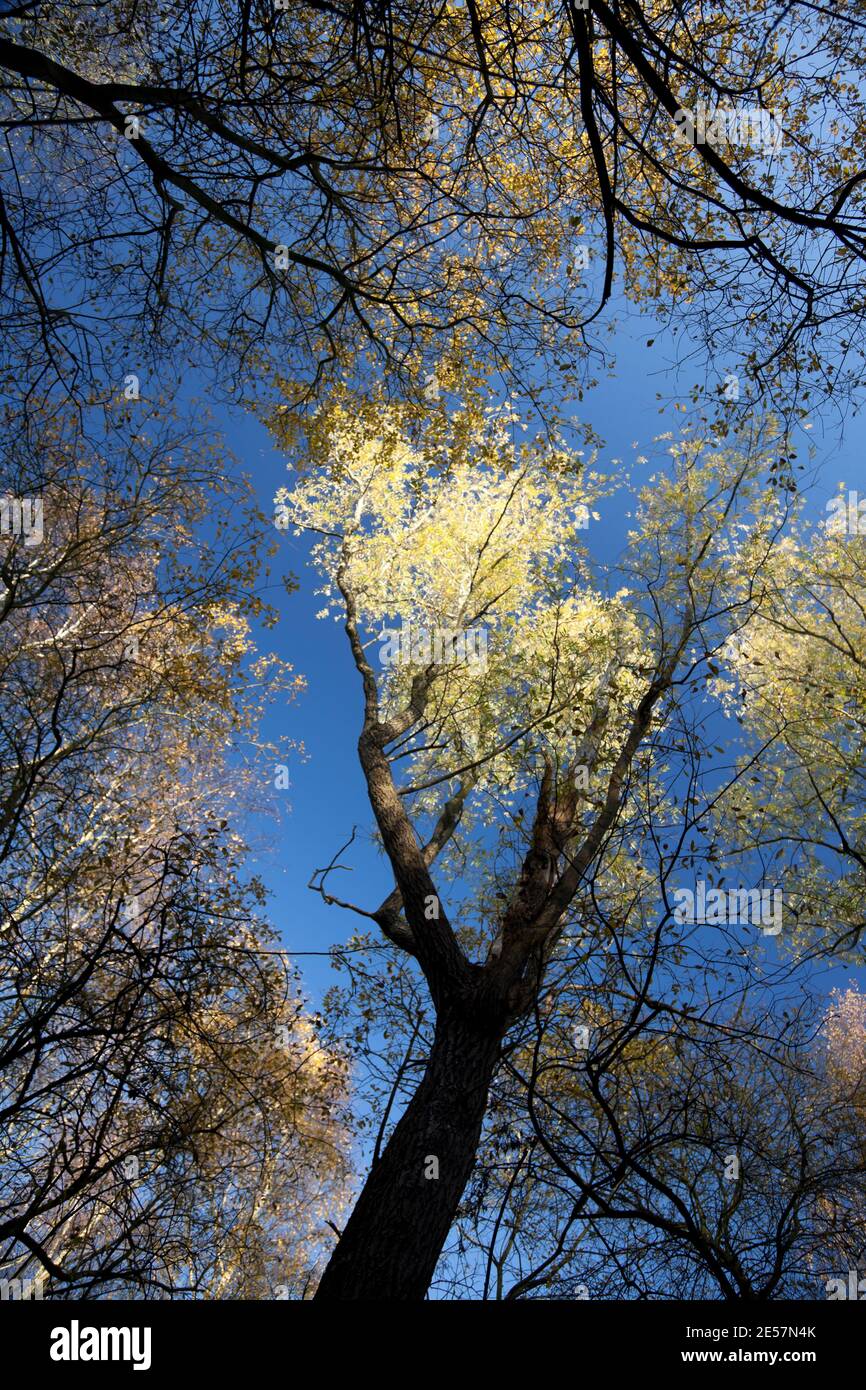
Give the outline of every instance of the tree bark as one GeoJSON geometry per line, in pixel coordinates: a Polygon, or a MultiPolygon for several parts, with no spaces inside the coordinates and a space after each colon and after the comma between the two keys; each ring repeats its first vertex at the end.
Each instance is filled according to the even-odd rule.
{"type": "Polygon", "coordinates": [[[437,1021],[434,1041],[424,1076],[379,1159],[371,1171],[317,1289],[315,1299],[423,1301],[474,1163],[490,1085],[500,1053],[501,1029],[482,1030],[464,1015],[446,1009],[437,1021]]]}

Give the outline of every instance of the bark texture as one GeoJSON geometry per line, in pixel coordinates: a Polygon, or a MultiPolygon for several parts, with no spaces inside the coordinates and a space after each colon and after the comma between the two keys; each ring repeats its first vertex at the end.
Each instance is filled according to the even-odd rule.
{"type": "Polygon", "coordinates": [[[501,1047],[498,1033],[478,1031],[467,1018],[445,1012],[439,1019],[425,1075],[368,1178],[318,1288],[315,1299],[421,1301],[425,1297],[475,1159],[489,1088],[501,1047]],[[438,1160],[438,1177],[425,1176],[432,1168],[431,1159],[438,1160]]]}

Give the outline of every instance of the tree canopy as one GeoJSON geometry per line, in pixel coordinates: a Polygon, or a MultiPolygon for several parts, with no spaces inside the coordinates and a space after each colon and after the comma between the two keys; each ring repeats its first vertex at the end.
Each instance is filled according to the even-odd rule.
{"type": "Polygon", "coordinates": [[[857,785],[857,760],[824,688],[831,682],[852,725],[861,713],[854,690],[815,676],[822,714],[786,686],[816,665],[807,634],[830,660],[855,661],[865,602],[855,543],[821,531],[803,558],[798,506],[766,480],[783,442],[772,419],[724,443],[696,426],[659,440],[660,462],[640,485],[628,547],[613,566],[594,557],[588,524],[611,483],[561,441],[531,437],[511,406],[443,410],[420,429],[414,409],[338,402],[323,409],[311,432],[311,454],[276,501],[276,524],[310,532],[327,616],[342,618],[359,676],[360,764],[395,888],[380,905],[345,901],[326,868],[312,884],[328,903],[362,915],[419,967],[430,996],[366,934],[371,969],[354,1009],[376,1021],[360,1033],[362,1050],[382,1057],[374,1028],[387,1026],[390,1075],[406,1106],[368,1178],[317,1297],[352,1297],[376,1280],[387,1297],[415,1297],[428,1287],[453,1222],[460,1237],[436,1283],[452,1291],[460,1267],[469,1288],[514,1298],[542,1289],[691,1297],[810,1297],[810,1265],[837,1246],[837,1200],[858,1212],[864,1176],[856,1113],[827,1074],[820,993],[807,982],[815,956],[862,959],[862,916],[844,920],[852,889],[829,865],[817,883],[813,861],[830,807],[814,779],[857,785]],[[749,688],[740,757],[715,770],[706,704],[734,723],[741,683],[749,688]],[[372,1212],[387,1204],[386,1240],[414,1231],[412,1259],[385,1263],[372,1212]],[[461,1072],[483,1075],[492,1099],[459,1108],[461,1072]],[[417,1089],[409,1065],[426,1040],[430,1058],[417,1089]],[[762,938],[778,936],[779,965],[763,964],[762,938]],[[799,782],[777,768],[793,754],[802,761],[799,782]],[[823,752],[827,738],[837,747],[838,775],[823,752]],[[696,891],[708,910],[680,911],[696,891]],[[793,678],[776,647],[789,641],[793,678]],[[436,1193],[425,1161],[438,1160],[436,1193]],[[775,661],[754,656],[770,642],[775,661]]]}
{"type": "Polygon", "coordinates": [[[0,399],[5,437],[0,512],[0,1294],[39,1275],[58,1299],[725,1299],[832,1298],[866,1255],[863,755],[866,729],[866,519],[849,482],[828,500],[801,483],[798,427],[856,415],[864,382],[864,6],[793,0],[427,0],[11,0],[0,17],[0,399]],[[346,913],[356,932],[330,954],[341,976],[313,1005],[298,966],[308,923],[276,902],[255,831],[299,744],[308,659],[316,680],[339,684],[339,720],[355,724],[363,827],[323,770],[311,840],[329,846],[309,879],[320,921],[346,913]],[[617,355],[669,366],[652,443],[617,355]],[[285,599],[317,586],[322,639],[314,652],[276,626],[285,599]],[[598,400],[641,435],[633,465],[607,459],[598,400]],[[347,871],[375,859],[385,890],[345,889],[347,871]],[[283,456],[291,468],[277,491],[267,470],[283,456]]]}
{"type": "Polygon", "coordinates": [[[582,389],[615,350],[603,332],[617,299],[674,319],[710,354],[709,387],[734,371],[753,395],[839,400],[862,380],[863,148],[863,18],[857,5],[657,3],[413,0],[385,5],[259,0],[108,0],[62,8],[24,0],[3,15],[4,169],[0,273],[8,308],[10,365],[26,359],[30,379],[85,393],[93,377],[109,383],[155,349],[221,364],[244,397],[268,394],[286,379],[298,403],[348,374],[356,383],[373,372],[417,389],[457,376],[468,364],[548,400],[582,389]]]}

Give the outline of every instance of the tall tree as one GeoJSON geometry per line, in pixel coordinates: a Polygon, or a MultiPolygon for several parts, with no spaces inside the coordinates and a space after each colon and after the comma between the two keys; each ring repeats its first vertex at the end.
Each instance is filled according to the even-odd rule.
{"type": "Polygon", "coordinates": [[[224,463],[222,482],[201,438],[155,415],[130,432],[122,410],[102,428],[91,416],[88,438],[75,417],[43,416],[11,434],[0,556],[0,941],[0,1117],[0,1278],[48,1281],[52,1297],[212,1295],[269,1296],[277,1286],[302,1292],[322,1251],[323,1198],[338,1206],[344,1173],[344,1070],[340,1055],[321,1046],[294,975],[265,923],[262,886],[247,873],[245,847],[234,823],[274,761],[258,732],[263,682],[290,699],[298,681],[282,663],[251,652],[248,620],[263,607],[256,591],[262,530],[224,463]],[[214,512],[209,540],[195,538],[206,486],[214,512]]]}
{"type": "MultiPolygon", "coordinates": [[[[314,432],[312,462],[291,492],[278,497],[278,521],[319,535],[313,556],[325,576],[326,611],[342,613],[364,696],[358,753],[377,827],[395,879],[393,892],[376,909],[342,903],[374,921],[390,943],[416,960],[435,1010],[435,1031],[424,1074],[372,1169],[319,1287],[318,1298],[423,1298],[473,1166],[490,1088],[509,1029],[533,1010],[572,905],[598,871],[633,785],[651,778],[677,723],[677,691],[728,629],[733,609],[723,583],[737,526],[736,509],[752,502],[767,457],[755,440],[746,456],[691,437],[673,447],[674,460],[642,493],[639,522],[624,569],[640,585],[608,591],[592,568],[581,533],[606,482],[561,444],[520,440],[513,412],[470,408],[415,434],[412,410],[337,403],[324,412],[314,432]],[[516,833],[516,857],[496,896],[465,902],[463,888],[496,830],[516,833]],[[367,651],[384,624],[377,664],[367,651]],[[461,867],[448,885],[448,855],[461,867]]],[[[326,872],[317,885],[329,901],[339,901],[326,872]]]]}

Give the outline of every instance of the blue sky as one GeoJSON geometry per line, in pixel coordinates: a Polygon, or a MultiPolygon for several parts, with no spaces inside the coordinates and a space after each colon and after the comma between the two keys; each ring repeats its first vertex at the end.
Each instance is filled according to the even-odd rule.
{"type": "MultiPolygon", "coordinates": [[[[313,870],[326,866],[357,825],[359,833],[348,857],[354,871],[334,876],[332,890],[368,909],[376,906],[392,887],[386,865],[367,838],[372,819],[355,753],[361,712],[359,684],[341,625],[314,617],[321,605],[315,572],[306,565],[307,542],[283,531],[281,538],[283,568],[297,574],[301,590],[290,597],[274,592],[282,616],[277,628],[260,634],[261,648],[275,650],[305,676],[308,689],[291,705],[278,704],[268,712],[265,732],[303,742],[305,755],[291,758],[289,791],[271,791],[280,809],[280,820],[257,821],[250,828],[255,867],[271,893],[270,916],[301,969],[306,991],[316,1006],[336,978],[327,949],[345,940],[351,931],[370,925],[355,915],[324,904],[307,886],[313,870]]],[[[653,456],[652,439],[664,430],[677,431],[685,418],[659,402],[685,396],[695,378],[694,371],[675,369],[683,344],[644,320],[623,316],[613,341],[617,356],[616,373],[589,392],[573,412],[589,422],[604,441],[597,465],[602,472],[617,472],[616,459],[628,466],[638,452],[653,456]]],[[[796,441],[809,491],[809,511],[818,516],[841,481],[866,496],[866,420],[850,412],[842,429],[827,413],[796,441]]],[[[266,430],[251,416],[218,411],[215,418],[245,471],[252,476],[261,509],[270,514],[275,491],[289,480],[286,456],[274,448],[266,430]]],[[[588,541],[601,561],[612,561],[622,547],[628,498],[622,493],[600,504],[601,521],[591,523],[588,541]]],[[[842,983],[852,971],[833,972],[832,983],[842,983]]]]}

